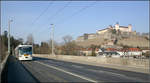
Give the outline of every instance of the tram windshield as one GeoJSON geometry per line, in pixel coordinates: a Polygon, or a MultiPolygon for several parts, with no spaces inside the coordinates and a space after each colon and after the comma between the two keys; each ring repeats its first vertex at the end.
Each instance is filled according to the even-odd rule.
{"type": "Polygon", "coordinates": [[[21,55],[26,54],[32,54],[32,47],[21,47],[20,46],[19,51],[21,55]]]}

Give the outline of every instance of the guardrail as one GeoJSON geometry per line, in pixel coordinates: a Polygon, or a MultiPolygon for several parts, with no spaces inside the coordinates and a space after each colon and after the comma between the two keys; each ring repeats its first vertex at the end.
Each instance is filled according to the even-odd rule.
{"type": "Polygon", "coordinates": [[[1,78],[0,83],[5,83],[7,78],[7,64],[9,56],[9,53],[8,55],[7,53],[5,58],[1,63],[1,70],[0,68],[1,78]]]}
{"type": "Polygon", "coordinates": [[[0,72],[2,72],[8,59],[9,55],[8,53],[3,61],[2,60],[1,67],[1,71],[0,72]]]}

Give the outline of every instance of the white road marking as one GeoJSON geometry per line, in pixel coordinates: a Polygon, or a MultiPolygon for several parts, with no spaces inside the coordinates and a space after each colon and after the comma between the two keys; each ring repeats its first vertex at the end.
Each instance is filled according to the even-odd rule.
{"type": "Polygon", "coordinates": [[[56,67],[49,65],[39,62],[35,61],[38,63],[48,67],[51,68],[58,70],[71,75],[75,76],[88,81],[93,82],[99,82],[86,77],[78,75],[74,73],[66,71],[62,69],[60,69],[56,67]]]}
{"type": "Polygon", "coordinates": [[[73,65],[72,64],[73,67],[78,68],[83,68],[83,66],[73,65]]]}
{"type": "Polygon", "coordinates": [[[143,82],[142,81],[141,79],[137,78],[129,77],[125,75],[116,73],[111,72],[107,71],[97,70],[87,69],[87,70],[98,73],[110,74],[118,77],[122,77],[128,79],[133,79],[134,80],[139,79],[139,81],[143,82]]]}
{"type": "Polygon", "coordinates": [[[111,74],[112,75],[125,77],[125,75],[120,74],[107,71],[97,70],[87,69],[87,70],[98,73],[102,73],[111,74]]]}
{"type": "Polygon", "coordinates": [[[43,61],[46,62],[54,63],[62,65],[64,63],[52,61],[48,60],[50,61],[43,61]]]}

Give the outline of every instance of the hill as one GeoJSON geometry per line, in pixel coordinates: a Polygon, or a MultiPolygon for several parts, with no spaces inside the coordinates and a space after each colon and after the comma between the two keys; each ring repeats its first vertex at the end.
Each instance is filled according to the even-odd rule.
{"type": "Polygon", "coordinates": [[[94,38],[90,38],[85,40],[84,39],[83,37],[83,41],[76,41],[77,45],[85,47],[91,46],[92,44],[95,45],[106,45],[111,43],[113,45],[122,46],[137,47],[149,47],[149,38],[148,38],[144,36],[138,35],[134,32],[128,33],[115,32],[115,34],[113,30],[109,30],[104,33],[102,34],[93,34],[95,35],[94,37],[92,33],[92,36],[90,36],[94,38]]]}

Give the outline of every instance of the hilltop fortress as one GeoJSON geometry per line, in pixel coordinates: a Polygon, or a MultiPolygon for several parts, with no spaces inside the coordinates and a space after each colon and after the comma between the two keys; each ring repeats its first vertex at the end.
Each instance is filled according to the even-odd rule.
{"type": "Polygon", "coordinates": [[[132,31],[132,25],[130,24],[127,26],[120,26],[119,23],[117,23],[113,26],[111,26],[111,25],[106,28],[101,30],[97,30],[96,33],[85,33],[81,36],[77,37],[77,39],[75,40],[78,45],[83,46],[89,46],[93,44],[94,45],[99,45],[103,46],[104,44],[104,46],[108,45],[115,46],[117,45],[122,46],[126,45],[128,46],[135,47],[139,46],[137,47],[145,47],[149,46],[149,37],[145,38],[147,37],[142,36],[137,34],[136,31],[132,31]]]}
{"type": "Polygon", "coordinates": [[[128,35],[134,34],[135,36],[136,32],[134,31],[133,33],[132,29],[132,25],[130,24],[127,26],[120,26],[119,23],[116,23],[115,26],[111,26],[111,25],[106,28],[101,30],[97,30],[96,33],[93,33],[89,34],[85,33],[83,36],[79,36],[76,40],[78,42],[79,42],[90,39],[99,38],[109,39],[112,38],[112,33],[114,30],[114,33],[120,32],[123,36],[123,34],[127,36],[128,35]]]}
{"type": "Polygon", "coordinates": [[[116,23],[114,27],[111,26],[111,24],[108,28],[100,30],[97,31],[98,34],[102,34],[106,32],[110,29],[114,29],[114,30],[118,31],[118,30],[122,32],[132,32],[132,25],[130,24],[129,23],[128,27],[124,26],[120,26],[119,23],[116,23]]]}

